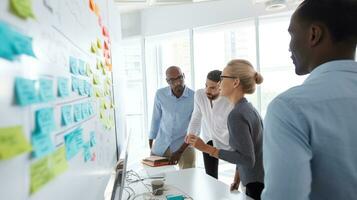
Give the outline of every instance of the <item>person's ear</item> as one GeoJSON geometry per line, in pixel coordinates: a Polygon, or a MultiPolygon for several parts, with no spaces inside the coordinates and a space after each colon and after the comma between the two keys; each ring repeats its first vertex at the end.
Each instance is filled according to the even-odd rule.
{"type": "Polygon", "coordinates": [[[309,35],[308,40],[310,47],[314,47],[318,45],[321,41],[323,39],[324,29],[322,24],[312,24],[310,27],[309,31],[309,35]]]}
{"type": "Polygon", "coordinates": [[[235,88],[237,88],[239,86],[240,82],[240,80],[238,79],[234,79],[233,86],[235,88]]]}

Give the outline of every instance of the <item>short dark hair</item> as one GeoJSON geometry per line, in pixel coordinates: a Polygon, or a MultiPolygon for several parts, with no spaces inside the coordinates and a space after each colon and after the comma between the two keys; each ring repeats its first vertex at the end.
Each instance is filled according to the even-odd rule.
{"type": "Polygon", "coordinates": [[[214,71],[210,71],[207,75],[207,79],[212,80],[210,81],[218,82],[220,81],[220,77],[222,73],[222,71],[218,70],[212,70],[214,71]]]}
{"type": "Polygon", "coordinates": [[[357,0],[304,0],[300,5],[297,12],[299,18],[306,22],[319,22],[324,24],[328,29],[331,35],[334,42],[353,42],[355,45],[357,41],[357,28],[356,24],[357,16],[357,0]]]}

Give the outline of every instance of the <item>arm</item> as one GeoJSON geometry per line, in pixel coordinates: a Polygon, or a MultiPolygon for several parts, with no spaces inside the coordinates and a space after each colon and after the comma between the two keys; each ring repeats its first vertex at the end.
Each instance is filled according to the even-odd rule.
{"type": "Polygon", "coordinates": [[[199,93],[197,92],[195,93],[194,102],[194,107],[191,119],[189,125],[188,131],[190,134],[194,134],[198,135],[200,131],[201,127],[202,116],[202,112],[201,110],[199,101],[200,101],[199,93]]]}
{"type": "Polygon", "coordinates": [[[149,135],[149,144],[151,150],[153,142],[153,141],[156,137],[159,130],[162,115],[162,111],[158,95],[158,93],[157,92],[155,97],[153,111],[152,115],[151,128],[149,135]]]}
{"type": "Polygon", "coordinates": [[[230,189],[231,191],[236,190],[238,190],[240,182],[240,178],[238,168],[236,168],[235,175],[233,182],[230,187],[230,189]]]}
{"type": "Polygon", "coordinates": [[[230,146],[235,150],[233,151],[223,150],[219,150],[218,155],[219,158],[227,161],[231,163],[242,165],[250,167],[253,167],[255,163],[255,154],[254,145],[251,136],[250,130],[249,123],[244,117],[241,113],[233,113],[233,115],[229,117],[228,121],[230,138],[229,140],[230,146]]]}
{"type": "Polygon", "coordinates": [[[263,150],[264,154],[263,159],[265,171],[265,189],[263,193],[263,199],[270,200],[280,200],[284,199],[295,200],[308,200],[311,189],[311,168],[310,163],[312,158],[312,154],[309,139],[309,129],[307,123],[298,109],[294,108],[294,105],[288,104],[282,100],[276,99],[269,105],[267,114],[265,118],[265,130],[263,136],[263,150]]]}

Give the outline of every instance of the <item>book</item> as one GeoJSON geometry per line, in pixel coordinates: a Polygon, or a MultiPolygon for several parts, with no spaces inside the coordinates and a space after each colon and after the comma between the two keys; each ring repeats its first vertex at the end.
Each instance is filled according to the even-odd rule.
{"type": "Polygon", "coordinates": [[[155,167],[160,166],[169,165],[169,159],[165,157],[155,156],[150,156],[142,160],[142,163],[147,165],[150,166],[155,167]]]}

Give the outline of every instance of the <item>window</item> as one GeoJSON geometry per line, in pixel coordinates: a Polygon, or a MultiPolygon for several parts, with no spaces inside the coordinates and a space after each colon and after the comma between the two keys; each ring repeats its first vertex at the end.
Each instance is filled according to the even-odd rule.
{"type": "Polygon", "coordinates": [[[299,85],[303,82],[306,76],[297,76],[295,73],[294,66],[290,58],[289,46],[290,38],[289,34],[287,30],[290,22],[290,15],[285,15],[279,16],[275,16],[260,18],[259,23],[259,38],[260,66],[261,72],[264,78],[264,81],[261,86],[261,100],[262,104],[261,115],[265,117],[266,110],[268,105],[277,95],[294,86],[299,85]]]}
{"type": "MultiPolygon", "coordinates": [[[[195,77],[194,77],[196,89],[205,87],[206,76],[209,71],[217,69],[222,70],[231,59],[245,59],[250,61],[256,67],[256,45],[255,26],[254,19],[240,22],[205,28],[194,29],[194,65],[195,77]]],[[[247,99],[254,104],[256,108],[258,102],[256,93],[252,95],[247,95],[247,99]]]]}

